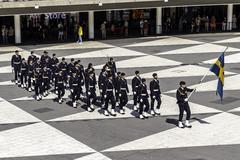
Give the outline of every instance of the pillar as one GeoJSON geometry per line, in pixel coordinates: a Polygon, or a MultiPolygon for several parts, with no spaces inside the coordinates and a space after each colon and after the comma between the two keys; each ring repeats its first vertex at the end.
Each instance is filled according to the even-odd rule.
{"type": "Polygon", "coordinates": [[[94,11],[89,11],[88,14],[88,24],[89,22],[88,27],[89,35],[89,39],[94,39],[94,11]]]}
{"type": "Polygon", "coordinates": [[[232,24],[233,10],[233,4],[228,4],[227,11],[227,28],[230,32],[232,29],[232,24]]]}
{"type": "Polygon", "coordinates": [[[21,42],[21,30],[20,19],[20,15],[14,15],[14,23],[15,37],[15,42],[16,44],[20,44],[21,42]]]}
{"type": "Polygon", "coordinates": [[[162,32],[162,7],[158,7],[157,9],[156,7],[156,34],[161,34],[162,32]]]}

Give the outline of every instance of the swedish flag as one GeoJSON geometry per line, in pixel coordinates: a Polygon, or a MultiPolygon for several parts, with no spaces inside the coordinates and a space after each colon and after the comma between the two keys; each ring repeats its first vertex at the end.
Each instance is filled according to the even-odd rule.
{"type": "Polygon", "coordinates": [[[223,98],[223,94],[224,78],[224,52],[213,65],[210,69],[211,72],[215,73],[218,78],[218,81],[217,92],[219,95],[221,99],[221,102],[223,98]]]}

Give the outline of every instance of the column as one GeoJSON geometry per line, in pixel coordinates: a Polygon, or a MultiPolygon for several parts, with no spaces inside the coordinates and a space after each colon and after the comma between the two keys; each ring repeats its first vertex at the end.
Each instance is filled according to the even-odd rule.
{"type": "Polygon", "coordinates": [[[88,14],[88,24],[89,22],[88,27],[89,35],[89,39],[94,39],[94,11],[89,11],[88,14]]]}
{"type": "Polygon", "coordinates": [[[233,9],[233,4],[228,4],[227,15],[227,28],[230,32],[232,29],[232,23],[233,9]]]}
{"type": "Polygon", "coordinates": [[[161,34],[162,32],[162,7],[158,7],[157,9],[156,7],[156,34],[161,34]]]}
{"type": "Polygon", "coordinates": [[[14,15],[14,23],[15,37],[15,42],[16,44],[20,44],[21,42],[21,30],[20,19],[20,15],[14,15]]]}

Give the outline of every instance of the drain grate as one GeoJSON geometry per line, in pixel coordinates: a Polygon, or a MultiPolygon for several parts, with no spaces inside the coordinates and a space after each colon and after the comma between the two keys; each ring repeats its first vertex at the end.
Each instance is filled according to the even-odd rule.
{"type": "Polygon", "coordinates": [[[55,111],[53,109],[49,108],[40,108],[32,111],[39,113],[44,113],[52,111],[55,111]]]}

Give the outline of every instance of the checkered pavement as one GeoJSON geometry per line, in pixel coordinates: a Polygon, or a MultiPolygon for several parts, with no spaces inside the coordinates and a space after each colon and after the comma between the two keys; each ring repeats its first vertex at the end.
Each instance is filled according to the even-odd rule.
{"type": "Polygon", "coordinates": [[[166,36],[135,38],[117,40],[97,41],[84,42],[82,46],[76,43],[0,47],[0,159],[20,159],[87,160],[132,160],[136,159],[159,160],[159,158],[166,160],[204,159],[235,160],[239,157],[240,139],[239,135],[240,125],[240,100],[239,96],[240,90],[240,69],[239,65],[240,59],[240,35],[235,33],[227,34],[214,34],[179,36],[166,36]],[[45,49],[51,54],[55,52],[58,57],[81,59],[82,64],[86,67],[89,62],[93,63],[98,75],[101,68],[109,57],[113,57],[116,62],[117,69],[126,73],[129,86],[135,70],[139,70],[142,77],[147,79],[147,83],[150,83],[152,73],[158,73],[160,81],[161,89],[163,93],[161,111],[161,116],[150,117],[146,120],[136,119],[137,113],[131,110],[132,103],[131,96],[125,115],[118,114],[114,117],[103,117],[100,108],[91,113],[86,111],[84,102],[79,102],[77,109],[71,107],[70,99],[68,98],[69,92],[66,93],[65,100],[61,105],[54,101],[56,95],[52,94],[38,102],[33,99],[33,93],[15,86],[11,81],[13,77],[11,67],[9,66],[11,57],[15,50],[19,50],[22,56],[27,57],[33,49],[39,57],[45,49]],[[190,88],[198,86],[197,91],[190,99],[190,105],[192,112],[192,119],[193,129],[180,129],[176,127],[178,111],[175,96],[176,89],[180,80],[185,80],[190,88]],[[226,54],[225,82],[224,91],[224,99],[222,104],[216,94],[217,79],[210,72],[201,85],[197,85],[202,76],[208,71],[210,66],[224,50],[228,46],[226,54]]]}

